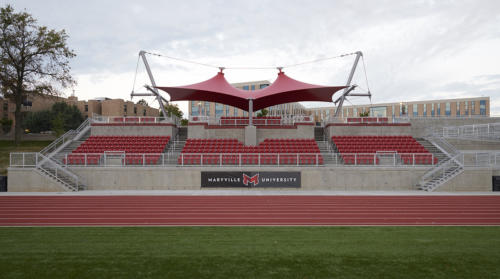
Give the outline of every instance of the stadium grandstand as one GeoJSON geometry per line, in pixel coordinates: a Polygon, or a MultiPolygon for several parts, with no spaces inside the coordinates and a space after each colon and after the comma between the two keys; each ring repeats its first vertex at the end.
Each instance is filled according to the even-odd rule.
{"type": "MultiPolygon", "coordinates": [[[[156,97],[162,109],[165,101],[159,90],[169,93],[170,101],[190,101],[190,116],[188,127],[182,126],[176,117],[126,116],[102,116],[95,114],[75,130],[70,130],[38,153],[10,153],[9,191],[151,190],[235,188],[327,190],[364,190],[463,191],[493,191],[499,188],[495,179],[500,176],[500,119],[489,116],[489,101],[474,100],[473,107],[488,113],[475,116],[410,117],[404,113],[389,117],[372,113],[365,117],[359,117],[349,109],[343,113],[342,101],[350,96],[371,96],[370,92],[354,94],[355,85],[323,86],[305,83],[291,78],[280,67],[274,83],[256,82],[234,86],[228,83],[224,76],[224,67],[211,78],[202,82],[185,86],[156,86],[153,79],[149,94],[156,97]],[[277,113],[282,104],[297,104],[306,101],[319,101],[337,104],[336,110],[319,119],[299,106],[284,106],[289,113],[277,113]],[[214,104],[216,109],[226,113],[207,114],[206,103],[214,104]],[[256,113],[271,107],[274,114],[267,116],[256,113]],[[340,96],[334,103],[333,96],[340,96]]],[[[435,105],[416,105],[412,110],[420,111],[435,105]]],[[[463,104],[454,100],[455,111],[465,109],[463,104]]],[[[356,59],[362,58],[362,53],[356,52],[356,59]]],[[[147,53],[140,52],[144,60],[147,53]]],[[[132,93],[138,97],[146,94],[132,93]]],[[[401,110],[402,106],[391,110],[401,110]]]]}

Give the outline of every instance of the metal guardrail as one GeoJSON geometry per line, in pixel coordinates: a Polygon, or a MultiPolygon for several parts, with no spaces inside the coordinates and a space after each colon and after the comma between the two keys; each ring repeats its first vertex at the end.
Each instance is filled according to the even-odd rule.
{"type": "Polygon", "coordinates": [[[463,158],[462,154],[457,154],[454,156],[449,160],[447,160],[437,167],[434,168],[425,173],[421,178],[421,183],[425,183],[425,182],[433,179],[434,177],[439,176],[444,176],[445,172],[449,169],[458,166],[463,166],[463,158]]]}
{"type": "Polygon", "coordinates": [[[385,124],[406,123],[410,123],[410,117],[349,117],[339,118],[331,116],[323,120],[324,124],[334,123],[347,124],[385,124]]]}
{"type": "Polygon", "coordinates": [[[60,165],[52,159],[39,153],[29,152],[10,153],[10,168],[37,168],[41,165],[46,166],[46,161],[52,168],[63,169],[63,173],[71,177],[77,176],[65,169],[69,167],[163,167],[200,165],[221,166],[307,166],[316,165],[345,166],[364,166],[421,167],[436,166],[428,172],[437,172],[443,165],[453,163],[462,165],[466,167],[491,167],[500,169],[500,151],[467,151],[455,154],[450,160],[436,162],[433,155],[429,153],[400,153],[390,152],[368,153],[284,153],[162,153],[127,153],[114,151],[107,153],[73,153],[65,154],[60,165]]]}
{"type": "Polygon", "coordinates": [[[162,123],[166,123],[179,124],[180,120],[176,116],[168,117],[162,117],[140,116],[103,116],[95,114],[92,117],[92,122],[96,123],[119,124],[143,124],[162,123]]]}
{"type": "Polygon", "coordinates": [[[90,121],[90,119],[86,119],[77,129],[68,131],[60,137],[58,138],[46,147],[41,150],[40,153],[46,155],[47,155],[53,152],[66,143],[71,140],[76,136],[89,125],[90,121]]]}
{"type": "Polygon", "coordinates": [[[56,180],[72,190],[78,190],[78,187],[82,181],[79,177],[68,170],[50,158],[44,155],[39,152],[21,152],[17,153],[10,153],[10,168],[29,168],[36,169],[42,173],[56,179],[56,180]]]}
{"type": "Polygon", "coordinates": [[[434,132],[441,136],[447,138],[477,138],[492,139],[496,139],[500,140],[500,123],[490,123],[488,124],[478,124],[459,126],[451,126],[445,127],[434,132]]]}
{"type": "MultiPolygon", "coordinates": [[[[191,123],[206,123],[210,125],[233,126],[245,126],[249,124],[249,117],[233,117],[235,118],[227,117],[198,116],[190,116],[189,121],[191,123]]],[[[297,123],[314,123],[313,117],[305,115],[307,116],[292,116],[288,117],[284,116],[280,118],[274,118],[270,117],[263,118],[253,117],[252,121],[254,125],[277,126],[293,125],[297,123]]]]}

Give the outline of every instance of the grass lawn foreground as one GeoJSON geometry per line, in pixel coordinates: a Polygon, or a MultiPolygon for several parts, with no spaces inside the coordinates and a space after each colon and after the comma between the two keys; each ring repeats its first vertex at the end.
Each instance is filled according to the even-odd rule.
{"type": "Polygon", "coordinates": [[[26,227],[0,228],[0,278],[500,278],[500,227],[26,227]]]}

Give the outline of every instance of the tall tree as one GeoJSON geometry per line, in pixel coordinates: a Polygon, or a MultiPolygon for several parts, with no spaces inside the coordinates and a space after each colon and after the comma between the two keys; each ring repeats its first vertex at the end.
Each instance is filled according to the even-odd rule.
{"type": "Polygon", "coordinates": [[[141,99],[136,103],[144,106],[148,106],[148,104],[146,100],[145,99],[141,99]]]}
{"type": "Polygon", "coordinates": [[[60,89],[76,83],[70,74],[69,60],[76,55],[67,45],[68,36],[64,30],[58,31],[37,24],[37,20],[25,12],[16,13],[12,6],[8,5],[0,10],[0,89],[4,96],[13,100],[16,106],[15,115],[15,142],[18,143],[22,134],[22,116],[21,107],[23,100],[32,94],[60,95],[60,89]]]}
{"type": "MultiPolygon", "coordinates": [[[[183,113],[180,109],[177,104],[171,104],[171,103],[169,104],[164,106],[168,117],[170,117],[173,115],[181,119],[183,115],[183,113]]],[[[163,116],[163,114],[164,113],[160,112],[160,116],[163,116]]]]}

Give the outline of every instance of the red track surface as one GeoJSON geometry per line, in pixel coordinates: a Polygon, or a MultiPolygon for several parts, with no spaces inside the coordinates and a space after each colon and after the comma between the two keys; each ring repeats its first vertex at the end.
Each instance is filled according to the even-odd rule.
{"type": "Polygon", "coordinates": [[[98,226],[115,225],[119,226],[150,225],[500,225],[500,196],[0,196],[0,226],[98,226]]]}

